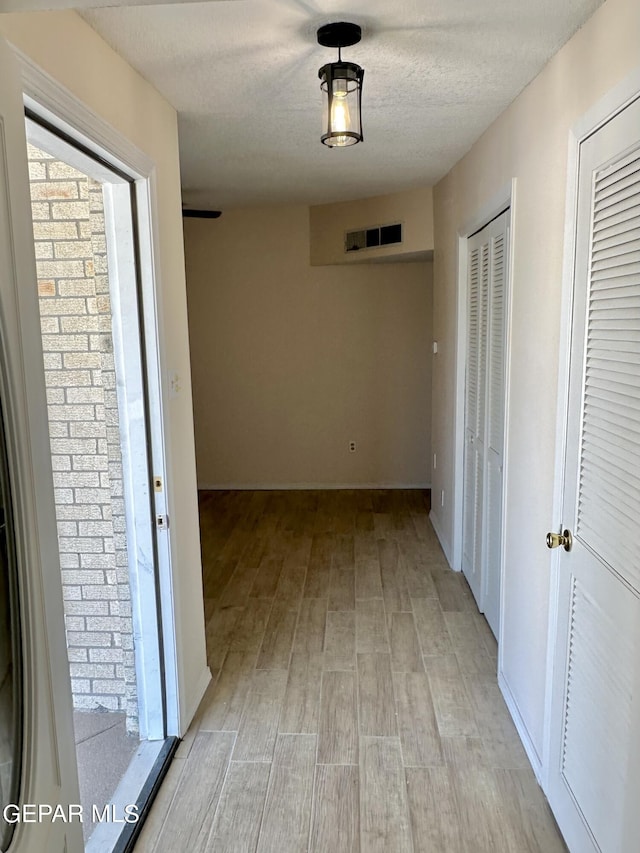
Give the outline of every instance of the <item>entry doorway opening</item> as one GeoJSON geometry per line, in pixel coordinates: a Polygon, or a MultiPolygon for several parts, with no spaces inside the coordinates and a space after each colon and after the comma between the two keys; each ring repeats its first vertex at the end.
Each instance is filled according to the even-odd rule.
{"type": "Polygon", "coordinates": [[[122,835],[131,835],[134,823],[126,820],[126,807],[136,804],[139,812],[151,778],[162,770],[173,743],[167,737],[166,706],[151,449],[145,348],[139,280],[134,182],[32,118],[26,121],[31,198],[50,440],[67,645],[73,700],[75,739],[86,851],[123,849],[122,835]]]}

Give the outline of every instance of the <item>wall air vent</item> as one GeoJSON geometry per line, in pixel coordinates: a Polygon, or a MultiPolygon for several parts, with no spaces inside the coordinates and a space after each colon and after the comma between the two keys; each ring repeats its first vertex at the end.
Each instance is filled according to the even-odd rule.
{"type": "Polygon", "coordinates": [[[392,245],[402,243],[402,224],[398,223],[395,224],[385,225],[347,232],[345,235],[345,251],[348,253],[379,247],[392,245]]]}

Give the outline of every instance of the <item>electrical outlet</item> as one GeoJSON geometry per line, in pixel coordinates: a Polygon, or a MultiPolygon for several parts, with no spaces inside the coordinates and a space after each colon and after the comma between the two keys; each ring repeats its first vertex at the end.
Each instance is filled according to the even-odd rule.
{"type": "Polygon", "coordinates": [[[445,507],[444,506],[445,493],[444,490],[441,490],[441,507],[445,507]]]}
{"type": "Polygon", "coordinates": [[[350,441],[348,446],[349,448],[349,452],[353,453],[356,452],[356,442],[357,441],[354,440],[350,441]]]}

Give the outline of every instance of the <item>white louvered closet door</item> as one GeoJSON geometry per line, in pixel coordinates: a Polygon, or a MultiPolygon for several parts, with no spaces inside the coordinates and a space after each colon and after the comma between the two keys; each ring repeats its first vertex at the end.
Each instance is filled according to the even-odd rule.
{"type": "Polygon", "coordinates": [[[465,431],[463,521],[463,569],[480,609],[484,612],[496,636],[499,630],[499,615],[501,560],[502,478],[504,432],[504,372],[507,251],[509,214],[507,210],[468,240],[467,358],[465,384],[465,431]]]}
{"type": "Polygon", "coordinates": [[[478,603],[480,599],[481,581],[481,550],[478,546],[478,535],[481,530],[482,488],[482,476],[483,462],[481,454],[479,436],[481,380],[487,367],[483,362],[481,346],[482,308],[483,301],[481,297],[482,286],[481,273],[484,252],[481,242],[472,237],[469,241],[468,274],[467,356],[465,382],[465,399],[463,533],[463,570],[478,603]]]}
{"type": "Polygon", "coordinates": [[[560,599],[553,682],[549,798],[572,852],[635,853],[640,849],[640,101],[636,101],[581,145],[574,284],[574,297],[563,525],[573,531],[574,542],[570,553],[562,551],[559,562],[560,599]]]}

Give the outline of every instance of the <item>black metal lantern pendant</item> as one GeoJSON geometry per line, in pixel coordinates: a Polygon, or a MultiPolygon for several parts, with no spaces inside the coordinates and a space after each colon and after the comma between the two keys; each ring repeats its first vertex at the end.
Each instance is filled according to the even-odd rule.
{"type": "Polygon", "coordinates": [[[326,47],[338,48],[339,53],[337,62],[326,64],[318,72],[324,97],[323,132],[321,138],[322,143],[330,147],[344,147],[353,145],[363,140],[361,116],[361,98],[364,69],[354,63],[342,61],[341,48],[357,44],[361,39],[361,27],[353,23],[339,22],[325,25],[317,31],[318,43],[326,47]]]}

